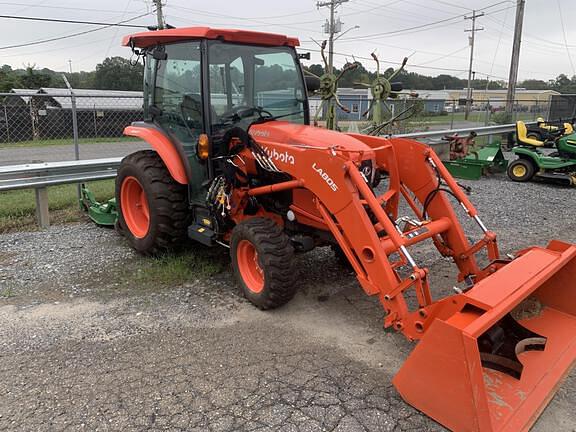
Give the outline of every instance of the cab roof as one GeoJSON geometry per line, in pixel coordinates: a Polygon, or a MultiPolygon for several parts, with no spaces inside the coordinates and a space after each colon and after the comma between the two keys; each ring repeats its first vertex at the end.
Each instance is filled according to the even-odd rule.
{"type": "Polygon", "coordinates": [[[142,32],[125,36],[122,42],[122,46],[134,46],[140,48],[147,48],[154,45],[196,39],[200,39],[223,40],[229,42],[273,46],[290,46],[295,47],[300,45],[298,39],[277,34],[251,31],[247,30],[225,29],[218,29],[206,27],[186,27],[184,28],[179,28],[142,32]]]}

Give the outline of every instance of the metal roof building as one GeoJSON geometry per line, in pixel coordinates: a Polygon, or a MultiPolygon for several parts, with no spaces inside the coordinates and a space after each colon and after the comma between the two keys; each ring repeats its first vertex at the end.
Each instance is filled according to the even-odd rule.
{"type": "MultiPolygon", "coordinates": [[[[143,103],[143,93],[138,91],[99,90],[85,89],[73,89],[76,99],[76,106],[78,110],[120,111],[127,110],[137,110],[142,109],[143,103]]],[[[27,104],[34,95],[47,95],[45,96],[38,96],[38,99],[42,99],[47,108],[59,108],[67,110],[72,108],[72,103],[69,90],[61,88],[42,88],[38,89],[13,89],[12,92],[18,95],[27,95],[25,96],[20,96],[27,104]]]]}

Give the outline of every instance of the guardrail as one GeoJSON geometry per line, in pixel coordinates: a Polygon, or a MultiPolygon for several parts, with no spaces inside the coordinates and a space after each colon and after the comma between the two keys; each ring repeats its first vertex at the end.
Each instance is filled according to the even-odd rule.
{"type": "MultiPolygon", "coordinates": [[[[49,227],[49,212],[47,187],[56,185],[77,183],[114,178],[122,158],[115,158],[41,163],[7,166],[0,166],[0,192],[4,191],[35,188],[37,222],[41,228],[49,227]]],[[[516,130],[514,124],[492,126],[421,132],[398,135],[395,137],[427,139],[441,138],[445,135],[454,134],[467,134],[474,130],[479,136],[505,134],[516,130]]],[[[433,145],[437,143],[429,143],[433,145]]]]}
{"type": "MultiPolygon", "coordinates": [[[[446,135],[451,135],[455,134],[462,135],[468,134],[473,131],[479,136],[498,135],[516,131],[516,124],[506,124],[504,125],[500,125],[477,127],[472,127],[438,131],[433,131],[419,132],[397,135],[395,137],[410,138],[422,138],[426,139],[437,138],[441,138],[446,135]]],[[[526,122],[527,127],[536,123],[526,122]]]]}
{"type": "Polygon", "coordinates": [[[122,158],[109,158],[105,159],[53,162],[5,166],[0,166],[0,191],[4,191],[35,188],[35,192],[37,224],[44,229],[49,226],[49,214],[48,187],[57,185],[109,179],[114,178],[122,158]]]}

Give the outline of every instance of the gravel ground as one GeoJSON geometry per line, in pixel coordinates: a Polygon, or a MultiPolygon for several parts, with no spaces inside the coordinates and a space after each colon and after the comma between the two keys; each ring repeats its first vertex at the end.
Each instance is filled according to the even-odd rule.
{"type": "MultiPolygon", "coordinates": [[[[342,269],[327,248],[298,257],[301,271],[299,293],[290,304],[273,312],[259,312],[240,297],[228,270],[209,278],[196,278],[182,284],[134,283],[130,276],[148,263],[135,255],[115,232],[85,223],[50,228],[46,231],[0,235],[0,369],[0,430],[71,430],[320,431],[444,431],[442,427],[402,402],[392,386],[390,380],[414,347],[401,336],[381,329],[383,311],[375,300],[364,295],[351,273],[342,269]]],[[[499,234],[501,250],[506,254],[531,245],[544,245],[553,238],[576,242],[574,190],[537,183],[516,184],[498,176],[467,183],[473,187],[471,197],[486,224],[499,234]]],[[[539,432],[576,430],[576,375],[570,375],[533,429],[539,432]]],[[[436,293],[448,293],[453,272],[446,260],[439,258],[428,244],[413,249],[416,259],[430,268],[436,293]]],[[[471,233],[479,232],[476,226],[467,222],[471,233]]]]}

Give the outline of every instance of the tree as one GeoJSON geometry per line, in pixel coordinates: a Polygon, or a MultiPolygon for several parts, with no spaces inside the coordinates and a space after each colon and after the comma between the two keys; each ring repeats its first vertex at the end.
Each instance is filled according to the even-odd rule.
{"type": "Polygon", "coordinates": [[[3,65],[0,69],[0,92],[8,92],[15,88],[23,87],[21,82],[19,78],[9,65],[3,65]]]}
{"type": "Polygon", "coordinates": [[[576,76],[573,76],[572,79],[568,78],[565,74],[560,74],[556,79],[550,82],[552,89],[557,91],[561,93],[576,93],[576,76]]]}
{"type": "Polygon", "coordinates": [[[20,81],[23,87],[29,89],[38,89],[42,87],[49,87],[52,80],[50,76],[44,73],[38,72],[35,69],[35,65],[26,65],[26,73],[20,77],[20,81]]]}
{"type": "Polygon", "coordinates": [[[518,86],[522,88],[526,88],[528,90],[546,90],[550,88],[549,83],[546,82],[542,80],[533,79],[530,79],[520,82],[518,86]]]}
{"type": "Polygon", "coordinates": [[[130,61],[122,57],[117,56],[107,58],[101,63],[97,65],[94,80],[94,88],[106,90],[141,90],[143,78],[143,66],[140,64],[133,65],[130,61]]]}

